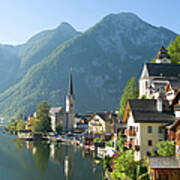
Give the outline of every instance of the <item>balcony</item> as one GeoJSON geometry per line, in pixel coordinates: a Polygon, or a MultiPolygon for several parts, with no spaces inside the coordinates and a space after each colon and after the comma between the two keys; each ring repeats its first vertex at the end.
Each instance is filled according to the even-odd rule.
{"type": "Polygon", "coordinates": [[[125,131],[125,135],[128,136],[136,137],[134,136],[136,136],[136,132],[135,129],[131,129],[130,131],[130,129],[126,129],[125,131]]]}

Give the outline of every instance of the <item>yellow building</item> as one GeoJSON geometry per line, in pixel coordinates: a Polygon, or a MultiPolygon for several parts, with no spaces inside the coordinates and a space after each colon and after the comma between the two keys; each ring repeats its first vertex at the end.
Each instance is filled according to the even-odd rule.
{"type": "Polygon", "coordinates": [[[32,130],[32,126],[34,121],[34,116],[30,116],[29,115],[28,120],[26,123],[25,129],[28,130],[32,130]]]}

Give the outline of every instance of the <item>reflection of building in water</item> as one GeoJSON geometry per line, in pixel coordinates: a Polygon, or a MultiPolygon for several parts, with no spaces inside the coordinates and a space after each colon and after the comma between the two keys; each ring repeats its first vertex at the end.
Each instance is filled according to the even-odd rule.
{"type": "Polygon", "coordinates": [[[37,151],[37,149],[38,148],[34,147],[32,149],[32,154],[35,155],[37,151]]]}
{"type": "Polygon", "coordinates": [[[64,172],[66,177],[68,177],[69,167],[69,165],[68,156],[65,156],[64,165],[64,172]]]}
{"type": "Polygon", "coordinates": [[[26,148],[29,149],[33,149],[33,142],[31,141],[26,141],[26,148]]]}
{"type": "Polygon", "coordinates": [[[74,159],[74,148],[72,147],[65,146],[65,151],[64,166],[64,172],[66,179],[67,180],[71,180],[72,178],[73,171],[74,159]]]}
{"type": "Polygon", "coordinates": [[[64,159],[64,149],[60,144],[52,143],[51,142],[50,149],[50,161],[51,161],[56,164],[61,165],[59,164],[63,163],[64,159]]]}

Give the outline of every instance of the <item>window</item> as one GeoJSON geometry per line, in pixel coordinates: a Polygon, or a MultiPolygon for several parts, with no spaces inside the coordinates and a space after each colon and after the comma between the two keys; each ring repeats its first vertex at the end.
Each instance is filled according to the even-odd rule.
{"type": "Polygon", "coordinates": [[[159,133],[162,133],[163,131],[162,127],[159,127],[158,130],[159,133]]]}
{"type": "Polygon", "coordinates": [[[148,81],[146,81],[145,83],[145,87],[147,90],[148,86],[148,81]]]}
{"type": "Polygon", "coordinates": [[[152,133],[152,126],[148,126],[148,133],[152,133]]]}
{"type": "Polygon", "coordinates": [[[152,146],[152,140],[148,140],[148,146],[152,146]]]}

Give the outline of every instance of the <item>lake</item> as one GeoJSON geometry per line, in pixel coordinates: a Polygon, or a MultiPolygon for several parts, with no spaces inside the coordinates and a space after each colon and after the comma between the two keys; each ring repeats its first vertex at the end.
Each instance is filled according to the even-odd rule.
{"type": "Polygon", "coordinates": [[[71,145],[67,145],[58,143],[54,144],[45,142],[28,142],[22,141],[13,136],[3,135],[5,134],[0,133],[0,180],[103,180],[103,170],[101,166],[94,163],[93,158],[87,152],[82,150],[78,147],[71,145]]]}

